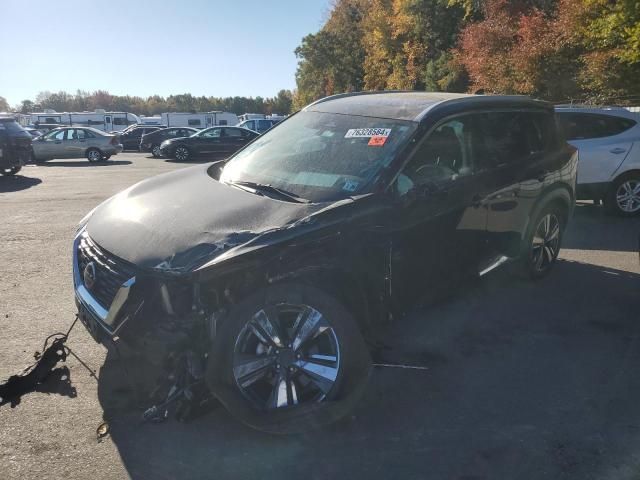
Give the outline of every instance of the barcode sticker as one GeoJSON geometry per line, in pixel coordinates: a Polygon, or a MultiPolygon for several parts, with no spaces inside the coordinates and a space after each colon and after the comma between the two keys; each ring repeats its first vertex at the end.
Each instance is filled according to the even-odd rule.
{"type": "Polygon", "coordinates": [[[382,137],[388,137],[393,129],[387,128],[360,128],[358,129],[351,129],[347,130],[344,138],[359,138],[382,137]]]}

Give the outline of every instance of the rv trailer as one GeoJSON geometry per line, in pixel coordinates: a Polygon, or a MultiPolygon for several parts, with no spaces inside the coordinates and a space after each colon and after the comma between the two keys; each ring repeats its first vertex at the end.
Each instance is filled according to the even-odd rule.
{"type": "Polygon", "coordinates": [[[140,123],[140,119],[137,115],[126,112],[107,112],[101,109],[98,109],[93,112],[57,112],[50,110],[43,112],[30,114],[30,124],[36,127],[40,124],[59,124],[62,126],[83,126],[92,127],[106,132],[121,131],[130,125],[140,123]]]}
{"type": "Polygon", "coordinates": [[[236,125],[238,122],[238,118],[234,113],[217,111],[211,112],[189,113],[177,112],[161,113],[162,124],[168,127],[190,127],[200,129],[208,128],[213,126],[224,125],[236,125]]]}

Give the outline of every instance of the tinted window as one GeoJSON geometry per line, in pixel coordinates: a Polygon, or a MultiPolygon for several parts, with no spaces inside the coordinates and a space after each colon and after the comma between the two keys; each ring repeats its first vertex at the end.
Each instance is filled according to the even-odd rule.
{"type": "Polygon", "coordinates": [[[477,116],[478,129],[482,140],[479,144],[478,158],[479,168],[488,168],[500,166],[515,162],[528,157],[533,154],[544,151],[551,147],[555,140],[555,135],[553,127],[553,116],[544,113],[526,112],[492,112],[477,116]]]}
{"type": "Polygon", "coordinates": [[[50,117],[46,117],[45,119],[45,123],[57,123],[60,121],[56,118],[50,117]]]}
{"type": "Polygon", "coordinates": [[[207,138],[216,138],[221,136],[221,130],[223,129],[218,128],[214,128],[204,132],[201,136],[207,138]]]}
{"type": "Polygon", "coordinates": [[[225,129],[224,130],[224,135],[228,137],[240,137],[242,136],[242,132],[238,129],[232,128],[227,128],[225,129]]]}
{"type": "Polygon", "coordinates": [[[219,125],[226,125],[228,124],[227,120],[220,120],[219,123],[219,125]]]}
{"type": "Polygon", "coordinates": [[[200,119],[189,119],[188,121],[188,125],[191,126],[200,126],[201,124],[201,123],[200,119]]]}
{"type": "Polygon", "coordinates": [[[599,114],[571,112],[563,113],[558,113],[559,122],[567,140],[577,140],[595,138],[600,138],[619,134],[631,128],[636,125],[635,121],[631,119],[599,114]]]}
{"type": "Polygon", "coordinates": [[[85,138],[96,138],[96,135],[92,132],[88,130],[83,130],[81,131],[85,133],[84,134],[85,138]]]}
{"type": "Polygon", "coordinates": [[[258,127],[259,131],[264,131],[269,129],[272,125],[270,121],[268,120],[257,120],[258,127]]]}
{"type": "Polygon", "coordinates": [[[119,118],[117,117],[113,119],[113,124],[116,125],[128,125],[129,123],[126,118],[119,118]]]}

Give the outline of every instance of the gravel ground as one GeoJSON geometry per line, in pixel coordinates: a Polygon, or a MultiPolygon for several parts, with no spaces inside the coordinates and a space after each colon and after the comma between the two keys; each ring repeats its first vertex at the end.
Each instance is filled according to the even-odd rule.
{"type": "MultiPolygon", "coordinates": [[[[501,479],[640,479],[640,272],[638,250],[639,219],[608,218],[598,206],[581,204],[567,233],[559,264],[551,276],[538,283],[514,281],[506,270],[493,272],[480,281],[462,286],[452,297],[416,309],[384,333],[386,360],[426,366],[428,370],[374,369],[366,396],[351,417],[323,430],[304,435],[284,437],[266,435],[245,428],[220,408],[194,422],[139,425],[139,411],[119,407],[118,372],[105,363],[106,353],[81,327],[74,331],[69,345],[87,364],[100,371],[99,383],[72,357],[67,362],[71,382],[63,388],[55,382],[23,397],[17,406],[0,406],[0,478],[135,478],[148,479],[197,478],[281,478],[286,475],[316,479],[332,478],[501,479]],[[105,417],[110,421],[111,435],[97,443],[95,430],[105,417]]],[[[75,314],[71,277],[71,241],[77,222],[101,200],[146,177],[185,166],[133,153],[119,155],[106,165],[90,165],[85,161],[53,161],[41,166],[26,166],[17,178],[0,178],[0,380],[25,368],[47,334],[66,329],[75,314]]]]}

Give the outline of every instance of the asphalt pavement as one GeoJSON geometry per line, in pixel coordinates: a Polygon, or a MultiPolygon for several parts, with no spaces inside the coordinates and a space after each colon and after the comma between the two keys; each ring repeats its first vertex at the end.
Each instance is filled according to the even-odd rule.
{"type": "MultiPolygon", "coordinates": [[[[508,269],[496,270],[478,281],[464,284],[447,297],[419,307],[381,332],[384,346],[377,354],[387,363],[421,366],[425,369],[374,368],[366,394],[352,416],[322,430],[294,436],[272,436],[248,429],[221,408],[189,423],[140,424],[140,412],[127,401],[128,388],[116,363],[81,327],[74,330],[68,345],[100,377],[98,381],[73,357],[58,376],[14,405],[0,405],[0,477],[4,479],[58,478],[135,479],[210,478],[405,479],[640,479],[640,266],[638,252],[639,219],[607,217],[599,206],[580,203],[566,235],[559,263],[549,278],[533,283],[513,279],[508,269]],[[98,443],[95,430],[106,418],[111,433],[98,443]]],[[[26,368],[48,334],[67,329],[75,313],[71,277],[71,243],[77,222],[102,200],[144,178],[187,166],[142,155],[127,152],[100,166],[81,160],[54,161],[27,167],[16,178],[0,178],[0,381],[26,368]]]]}

